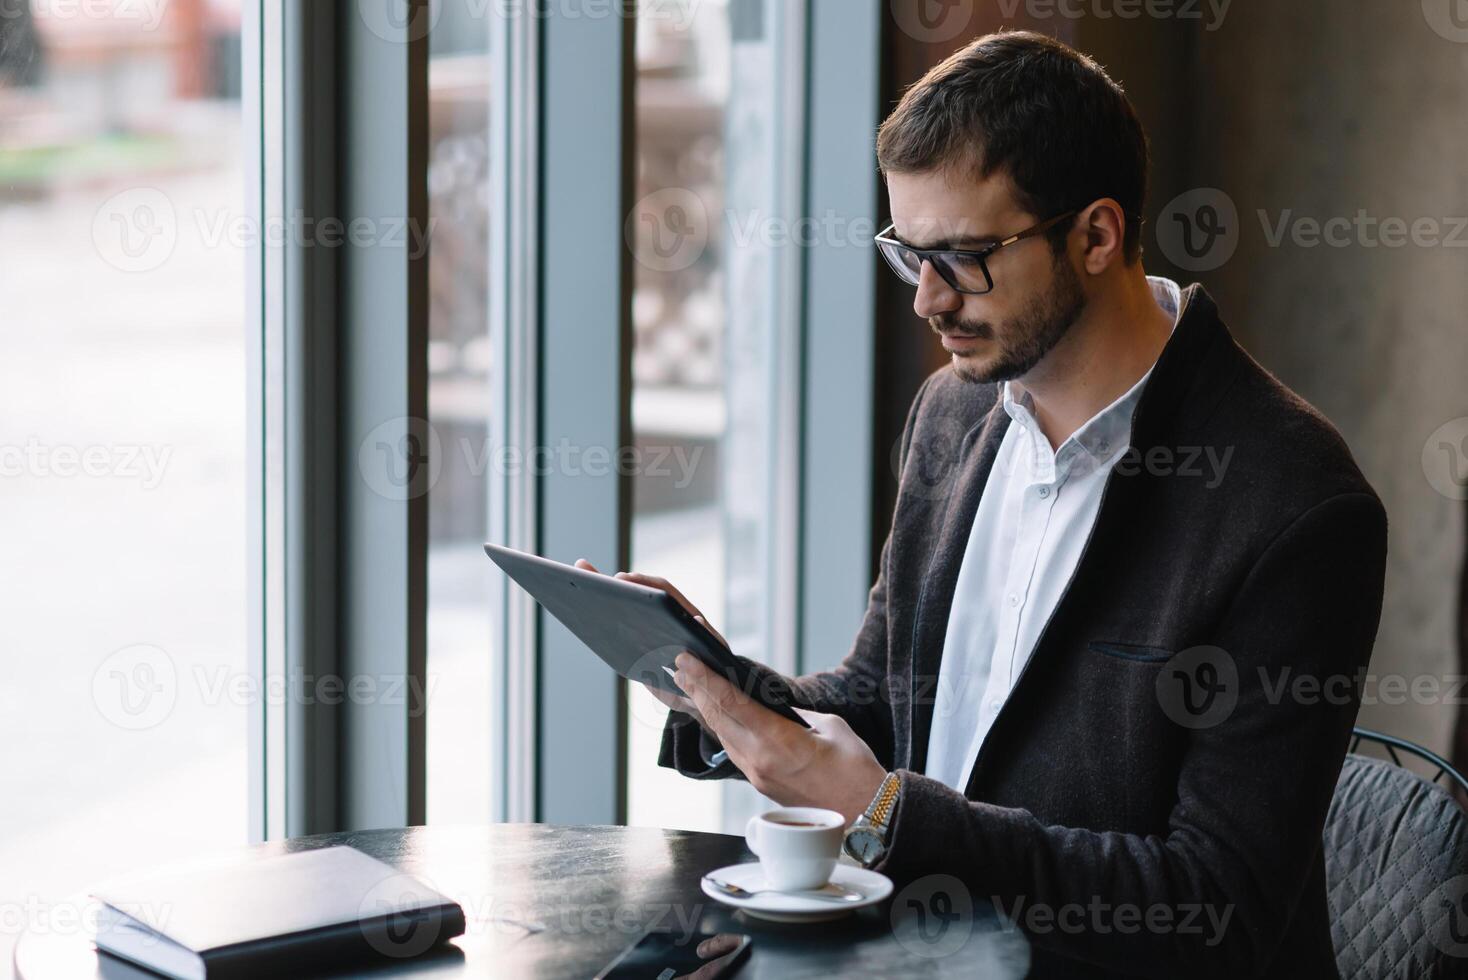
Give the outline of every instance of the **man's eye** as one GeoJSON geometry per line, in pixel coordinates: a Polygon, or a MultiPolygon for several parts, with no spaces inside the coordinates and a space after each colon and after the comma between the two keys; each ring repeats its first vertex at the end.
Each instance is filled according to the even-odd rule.
{"type": "Polygon", "coordinates": [[[972,268],[979,267],[981,263],[981,259],[978,255],[971,253],[953,253],[948,256],[949,261],[952,265],[972,268]]]}

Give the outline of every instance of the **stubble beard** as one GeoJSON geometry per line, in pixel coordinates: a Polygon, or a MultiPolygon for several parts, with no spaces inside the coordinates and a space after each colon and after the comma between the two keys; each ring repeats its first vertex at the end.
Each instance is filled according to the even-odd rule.
{"type": "Polygon", "coordinates": [[[953,357],[954,373],[969,383],[988,384],[1017,380],[1028,374],[1059,344],[1083,313],[1086,302],[1078,274],[1064,256],[1057,256],[1055,263],[1056,275],[1053,289],[1034,297],[1003,329],[997,331],[988,323],[969,324],[938,316],[930,321],[935,331],[998,339],[999,351],[994,358],[982,362],[975,358],[959,355],[953,357]]]}

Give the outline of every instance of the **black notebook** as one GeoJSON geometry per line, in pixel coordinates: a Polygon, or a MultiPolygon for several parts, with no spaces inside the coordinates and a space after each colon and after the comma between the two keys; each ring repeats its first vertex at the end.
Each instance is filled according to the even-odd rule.
{"type": "Polygon", "coordinates": [[[426,953],[465,931],[465,919],[461,907],[419,880],[349,847],[334,847],[263,858],[235,858],[115,881],[92,893],[104,906],[98,916],[96,943],[100,949],[163,975],[188,980],[257,977],[335,967],[371,959],[406,959],[426,953]]]}

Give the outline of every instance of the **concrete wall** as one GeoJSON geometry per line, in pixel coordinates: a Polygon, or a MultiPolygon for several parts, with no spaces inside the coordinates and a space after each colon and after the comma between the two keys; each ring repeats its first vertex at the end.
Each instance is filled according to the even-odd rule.
{"type": "MultiPolygon", "coordinates": [[[[1187,88],[1191,95],[1189,187],[1223,189],[1239,210],[1236,254],[1220,268],[1196,274],[1214,293],[1235,333],[1255,357],[1335,422],[1386,505],[1391,523],[1387,593],[1373,672],[1444,678],[1458,673],[1458,585],[1465,539],[1462,504],[1435,489],[1423,466],[1424,445],[1445,422],[1468,414],[1468,228],[1457,228],[1458,248],[1429,241],[1387,248],[1387,235],[1356,218],[1401,219],[1409,227],[1420,219],[1468,219],[1468,46],[1438,34],[1418,0],[1343,4],[1329,0],[1291,0],[1287,3],[1235,3],[1220,30],[1196,32],[1187,88]],[[1315,244],[1297,218],[1352,219],[1343,245],[1315,244]],[[1269,242],[1288,213],[1286,237],[1277,245],[1269,242]]],[[[1388,691],[1367,686],[1381,700],[1364,708],[1361,722],[1447,751],[1458,709],[1441,697],[1425,703],[1386,704],[1388,691]]],[[[1447,458],[1434,455],[1434,475],[1442,485],[1447,458]]],[[[1443,221],[1443,239],[1454,230],[1443,221]]]]}

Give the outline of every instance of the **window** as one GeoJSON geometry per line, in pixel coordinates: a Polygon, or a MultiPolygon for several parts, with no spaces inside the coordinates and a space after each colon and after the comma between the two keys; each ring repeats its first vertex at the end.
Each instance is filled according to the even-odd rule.
{"type": "Polygon", "coordinates": [[[245,206],[246,131],[241,114],[241,6],[239,0],[174,0],[166,4],[9,2],[0,21],[0,291],[5,300],[0,323],[0,537],[7,543],[0,579],[0,742],[6,746],[0,828],[0,905],[35,910],[109,874],[199,851],[245,843],[249,835],[249,712],[264,694],[247,667],[247,427],[247,347],[258,340],[247,319],[246,253],[259,232],[245,206]]]}
{"type": "Polygon", "coordinates": [[[429,418],[439,459],[429,497],[427,815],[432,822],[486,823],[494,813],[499,704],[501,655],[493,639],[490,613],[491,565],[481,547],[488,538],[490,481],[500,472],[490,450],[491,375],[495,368],[489,324],[491,185],[489,25],[484,6],[471,0],[446,0],[430,35],[428,184],[432,245],[429,264],[429,418]]]}
{"type": "MultiPolygon", "coordinates": [[[[804,5],[748,0],[681,5],[646,0],[640,10],[637,37],[638,202],[627,231],[634,248],[633,434],[645,464],[635,479],[631,548],[633,569],[669,578],[719,628],[736,651],[790,671],[794,666],[795,565],[791,519],[796,505],[798,473],[788,456],[796,446],[799,327],[793,300],[799,250],[778,247],[798,201],[800,149],[797,93],[804,91],[797,43],[804,5]]],[[[717,831],[742,827],[748,787],[691,782],[655,764],[665,710],[643,688],[631,686],[627,725],[628,823],[717,831]]]]}
{"type": "Polygon", "coordinates": [[[507,818],[610,822],[625,808],[633,823],[732,829],[748,788],[689,784],[654,766],[663,711],[638,688],[623,718],[617,681],[495,574],[479,546],[488,539],[569,560],[580,555],[667,575],[697,601],[739,650],[789,672],[797,668],[800,485],[801,249],[786,248],[803,193],[805,73],[804,4],[756,0],[647,0],[636,19],[448,0],[414,8],[430,22],[426,74],[416,25],[256,0],[64,3],[0,0],[0,296],[0,470],[8,560],[0,574],[0,735],[11,745],[0,828],[0,899],[64,895],[111,873],[267,836],[429,819],[465,823],[507,818]],[[332,700],[312,680],[420,671],[426,625],[427,719],[389,698],[332,700]],[[395,222],[402,247],[321,244],[326,230],[291,218],[331,216],[395,222]],[[636,476],[589,462],[537,470],[536,447],[600,451],[627,443],[630,416],[636,476]],[[382,436],[427,415],[429,481],[413,484],[421,458],[413,441],[382,436]],[[584,77],[624,78],[635,31],[636,102],[629,122],[623,85],[588,92],[584,77]],[[628,122],[637,126],[636,185],[623,170],[628,122]],[[548,257],[578,256],[573,282],[548,257]],[[428,154],[415,141],[426,104],[428,154]]]}

